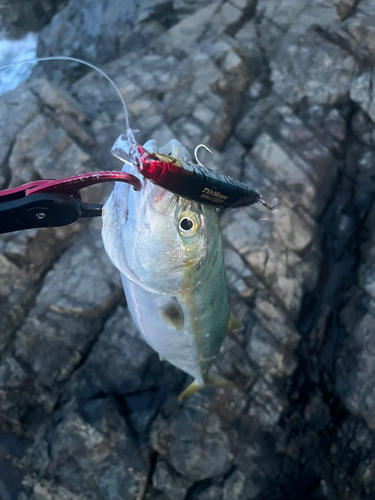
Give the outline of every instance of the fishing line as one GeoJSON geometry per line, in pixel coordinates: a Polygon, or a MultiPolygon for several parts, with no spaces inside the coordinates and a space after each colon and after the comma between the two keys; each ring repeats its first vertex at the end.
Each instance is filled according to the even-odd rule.
{"type": "Polygon", "coordinates": [[[118,88],[114,82],[104,71],[92,64],[80,59],[72,57],[66,56],[52,56],[48,57],[43,57],[20,61],[7,64],[0,67],[0,70],[8,68],[19,64],[36,63],[46,61],[52,61],[61,60],[80,63],[94,70],[98,73],[108,81],[115,91],[121,102],[123,108],[125,119],[126,127],[128,131],[130,131],[128,111],[124,100],[118,88]]]}

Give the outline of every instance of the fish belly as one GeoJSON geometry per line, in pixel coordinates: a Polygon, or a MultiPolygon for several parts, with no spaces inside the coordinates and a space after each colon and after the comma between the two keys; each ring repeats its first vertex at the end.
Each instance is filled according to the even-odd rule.
{"type": "Polygon", "coordinates": [[[181,329],[177,329],[165,321],[164,314],[172,304],[178,304],[183,310],[177,296],[165,294],[157,294],[148,292],[138,285],[130,281],[122,275],[122,280],[128,306],[133,319],[139,331],[147,343],[163,358],[192,376],[196,379],[201,379],[200,370],[197,361],[197,351],[193,335],[189,326],[189,322],[185,315],[183,325],[181,329]]]}
{"type": "Polygon", "coordinates": [[[196,384],[203,385],[207,378],[209,370],[220,348],[225,336],[229,314],[229,308],[224,269],[220,273],[215,273],[212,283],[206,282],[193,290],[174,295],[152,293],[145,290],[139,285],[129,280],[122,275],[122,281],[129,309],[136,326],[148,344],[163,358],[175,366],[189,374],[195,379],[196,384]]]}

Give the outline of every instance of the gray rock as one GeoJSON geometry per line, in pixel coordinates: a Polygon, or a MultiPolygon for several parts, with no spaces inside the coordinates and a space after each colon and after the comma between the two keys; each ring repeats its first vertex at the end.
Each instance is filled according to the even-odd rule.
{"type": "Polygon", "coordinates": [[[302,292],[301,285],[309,282],[305,277],[310,277],[310,284],[316,283],[316,264],[318,260],[317,256],[312,254],[302,259],[285,248],[283,244],[279,244],[276,252],[269,246],[269,242],[274,235],[272,231],[274,222],[263,222],[263,226],[251,219],[244,213],[237,212],[229,215],[230,221],[222,232],[227,242],[243,255],[254,275],[263,277],[285,305],[291,314],[297,314],[300,306],[302,292]],[[298,271],[294,279],[289,277],[287,269],[289,266],[298,271]],[[249,236],[255,240],[253,245],[249,236]],[[297,281],[299,276],[301,280],[297,281]]]}
{"type": "Polygon", "coordinates": [[[112,305],[114,300],[111,289],[117,280],[111,269],[109,262],[104,266],[104,254],[101,262],[93,250],[100,248],[97,232],[94,239],[88,236],[70,249],[49,273],[37,298],[36,304],[27,321],[19,331],[15,343],[15,351],[18,358],[29,364],[32,368],[41,378],[46,385],[53,385],[55,381],[62,380],[70,374],[69,366],[70,362],[77,363],[80,357],[80,347],[91,343],[95,330],[95,324],[100,318],[112,305]],[[54,350],[59,356],[62,364],[56,365],[56,361],[53,357],[54,350]],[[76,353],[73,357],[70,346],[74,343],[76,353]],[[92,325],[92,333],[87,336],[88,324],[92,325]],[[61,317],[65,318],[65,327],[61,328],[61,317]],[[46,333],[40,338],[41,329],[46,333]]]}
{"type": "Polygon", "coordinates": [[[221,350],[217,358],[217,367],[220,373],[221,377],[234,382],[244,389],[248,388],[254,381],[256,374],[254,368],[249,361],[244,352],[242,345],[232,337],[228,337],[224,342],[221,350]]]}
{"type": "Polygon", "coordinates": [[[148,487],[144,497],[144,500],[167,500],[165,496],[162,492],[151,487],[148,487]]]}
{"type": "Polygon", "coordinates": [[[357,76],[358,68],[354,58],[336,45],[324,39],[314,32],[310,31],[296,43],[292,44],[285,43],[281,48],[275,60],[271,61],[271,76],[275,91],[281,96],[284,102],[293,105],[297,105],[305,98],[311,104],[323,104],[334,105],[347,101],[352,80],[357,76]]]}
{"type": "Polygon", "coordinates": [[[54,116],[65,131],[69,135],[80,142],[84,147],[93,148],[96,144],[85,126],[89,121],[84,111],[77,102],[67,93],[62,90],[57,88],[44,79],[39,79],[31,82],[31,88],[39,97],[43,103],[54,110],[54,116]]]}
{"type": "Polygon", "coordinates": [[[279,99],[275,99],[275,96],[272,95],[257,101],[251,104],[249,109],[237,126],[235,132],[237,137],[243,145],[248,147],[252,146],[266,123],[270,123],[275,124],[277,119],[275,109],[278,104],[279,99]]]}
{"type": "Polygon", "coordinates": [[[326,426],[330,418],[329,412],[329,408],[322,400],[319,396],[314,396],[306,407],[304,411],[304,415],[307,422],[311,429],[317,432],[322,431],[326,426]]]}
{"type": "Polygon", "coordinates": [[[177,13],[179,17],[185,17],[186,14],[190,14],[196,11],[202,7],[206,6],[211,3],[211,0],[173,0],[173,8],[177,13]]]}
{"type": "Polygon", "coordinates": [[[352,301],[342,310],[342,321],[345,327],[347,335],[337,355],[336,366],[337,375],[336,388],[346,407],[355,415],[359,415],[365,419],[370,429],[375,429],[374,408],[375,402],[372,385],[370,381],[373,376],[375,367],[373,342],[371,334],[375,327],[375,316],[374,311],[368,309],[368,298],[361,292],[352,293],[352,301]]]}
{"type": "Polygon", "coordinates": [[[374,229],[375,225],[375,205],[373,205],[372,209],[366,221],[366,225],[369,232],[369,238],[362,248],[362,262],[359,268],[359,283],[366,293],[373,299],[375,298],[375,233],[374,229]]]}
{"type": "Polygon", "coordinates": [[[256,284],[256,278],[237,253],[227,247],[224,254],[225,258],[226,272],[228,287],[231,291],[233,289],[242,298],[248,298],[254,295],[256,284]]]}
{"type": "MultiPolygon", "coordinates": [[[[277,295],[291,314],[298,315],[304,288],[312,290],[317,282],[320,253],[314,238],[316,224],[313,219],[324,210],[335,182],[338,166],[331,152],[318,139],[315,134],[286,108],[278,113],[279,117],[274,128],[274,137],[265,133],[259,135],[248,158],[243,162],[245,166],[243,180],[257,190],[266,199],[270,200],[275,196],[282,201],[279,207],[281,215],[277,221],[273,218],[267,221],[258,220],[268,216],[254,207],[247,211],[229,212],[223,216],[223,234],[225,241],[243,256],[256,277],[261,276],[277,295]],[[325,180],[324,186],[321,186],[321,178],[324,174],[325,180]],[[272,178],[272,184],[267,180],[272,178]]],[[[332,116],[332,132],[340,139],[344,138],[341,119],[332,116]]]]}
{"type": "Polygon", "coordinates": [[[355,80],[352,84],[350,90],[350,96],[352,100],[358,104],[365,113],[367,113],[371,120],[375,123],[375,101],[373,97],[372,89],[374,84],[375,77],[374,76],[374,72],[369,71],[364,73],[355,80]]]}
{"type": "MultiPolygon", "coordinates": [[[[285,194],[284,201],[288,195],[288,204],[293,207],[299,205],[303,207],[306,212],[315,215],[319,214],[325,207],[330,190],[336,177],[337,169],[335,163],[331,164],[331,169],[326,172],[328,175],[327,182],[322,188],[319,184],[320,178],[313,162],[303,158],[297,154],[285,143],[276,141],[268,134],[262,134],[257,139],[252,150],[251,157],[259,164],[259,168],[263,168],[272,178],[274,184],[278,185],[284,190],[285,194]]],[[[325,164],[331,159],[330,154],[326,152],[325,164]]]]}
{"type": "Polygon", "coordinates": [[[23,462],[25,453],[30,442],[19,439],[14,434],[6,433],[2,433],[0,437],[0,482],[1,497],[9,500],[25,494],[24,488],[26,479],[24,466],[23,462]]]}
{"type": "Polygon", "coordinates": [[[0,140],[0,163],[4,164],[7,156],[9,155],[10,149],[21,129],[37,116],[39,112],[37,99],[30,91],[26,84],[20,86],[15,90],[3,96],[0,101],[0,106],[1,128],[2,132],[0,140]]]}
{"type": "Polygon", "coordinates": [[[173,468],[182,475],[193,480],[201,480],[219,475],[226,472],[229,468],[233,457],[230,450],[230,445],[228,437],[221,427],[219,418],[213,413],[209,413],[201,395],[197,394],[191,397],[189,401],[178,411],[173,419],[168,424],[160,415],[154,422],[151,432],[151,442],[154,449],[164,456],[173,468]]]}
{"type": "Polygon", "coordinates": [[[192,483],[174,473],[165,461],[161,460],[156,463],[155,470],[153,476],[152,481],[154,488],[163,491],[166,497],[171,500],[184,500],[187,492],[192,483]]]}
{"type": "Polygon", "coordinates": [[[252,388],[252,400],[249,407],[248,414],[251,420],[255,421],[260,428],[265,431],[270,431],[274,428],[278,421],[287,404],[284,398],[278,391],[268,376],[261,378],[259,378],[252,388]]]}
{"type": "Polygon", "coordinates": [[[21,2],[5,4],[2,7],[0,16],[2,28],[10,38],[20,38],[31,31],[35,32],[39,31],[51,21],[52,17],[68,3],[68,0],[35,0],[31,2],[21,2]]]}
{"type": "Polygon", "coordinates": [[[256,23],[256,19],[251,19],[245,23],[241,29],[236,33],[235,38],[240,48],[241,53],[249,59],[249,73],[255,73],[256,69],[260,70],[262,66],[261,60],[262,58],[261,50],[260,50],[258,37],[256,23]]]}
{"type": "Polygon", "coordinates": [[[210,486],[210,487],[193,492],[191,496],[191,500],[222,500],[222,489],[219,485],[215,485],[210,486]]]}
{"type": "MultiPolygon", "coordinates": [[[[226,33],[231,33],[235,32],[237,27],[241,26],[241,22],[243,15],[243,8],[246,7],[246,2],[244,3],[238,0],[231,3],[227,2],[223,3],[220,7],[215,14],[215,24],[220,26],[221,29],[226,33]]],[[[249,2],[253,4],[256,2],[249,2]]]]}
{"type": "Polygon", "coordinates": [[[116,405],[109,399],[99,399],[87,404],[84,409],[85,421],[79,414],[71,414],[57,425],[48,437],[52,459],[49,466],[49,474],[58,474],[61,486],[66,487],[76,494],[91,495],[95,498],[123,498],[123,492],[126,491],[128,500],[138,500],[142,498],[146,484],[148,467],[134,441],[124,419],[119,415],[116,405]]]}
{"type": "MultiPolygon", "coordinates": [[[[315,105],[304,111],[301,115],[301,119],[306,127],[312,130],[314,135],[310,138],[310,146],[308,149],[304,141],[301,149],[301,153],[306,159],[314,162],[314,166],[319,168],[319,164],[323,161],[326,165],[330,163],[335,163],[334,157],[342,157],[346,155],[347,135],[348,108],[341,108],[340,111],[335,108],[328,111],[325,106],[315,105]]],[[[297,130],[302,128],[298,124],[299,120],[295,120],[295,125],[297,130]]],[[[299,148],[302,146],[295,143],[295,147],[299,148]]],[[[298,139],[297,133],[295,138],[298,139]]],[[[319,173],[322,174],[322,169],[319,173]]]]}
{"type": "MultiPolygon", "coordinates": [[[[157,2],[146,2],[141,6],[132,1],[128,1],[125,6],[122,2],[98,3],[89,0],[84,2],[72,1],[60,12],[54,17],[50,25],[41,31],[39,38],[38,55],[43,56],[49,56],[57,54],[63,54],[67,56],[77,56],[82,59],[95,62],[99,64],[113,59],[136,48],[146,45],[148,41],[152,40],[155,33],[155,29],[148,33],[148,37],[144,37],[141,31],[135,32],[134,28],[136,24],[142,20],[142,15],[148,17],[153,11],[157,16],[157,2]]],[[[76,64],[60,62],[48,64],[42,70],[53,77],[54,82],[59,81],[65,77],[69,79],[69,73],[75,70],[82,75],[82,67],[76,64]]],[[[158,2],[161,6],[172,2],[158,2]]],[[[158,28],[156,24],[156,34],[158,34],[158,28]]]]}
{"type": "Polygon", "coordinates": [[[34,485],[30,500],[79,500],[83,498],[81,495],[77,495],[70,491],[66,488],[51,481],[43,480],[34,485]]]}
{"type": "Polygon", "coordinates": [[[277,229],[281,239],[287,248],[288,248],[297,255],[304,255],[311,249],[313,238],[313,230],[309,223],[300,216],[295,213],[297,212],[285,210],[283,216],[280,220],[277,229]]]}
{"type": "Polygon", "coordinates": [[[44,473],[49,465],[50,457],[49,448],[49,444],[46,439],[41,439],[36,441],[28,448],[27,453],[27,460],[30,464],[32,470],[36,472],[40,472],[44,473]]]}
{"type": "MultiPolygon", "coordinates": [[[[356,54],[356,57],[366,63],[373,65],[374,61],[375,35],[374,23],[375,15],[375,11],[371,14],[366,14],[361,10],[365,8],[365,2],[361,2],[361,5],[357,7],[355,14],[350,16],[345,22],[331,26],[328,30],[331,36],[343,46],[347,47],[352,53],[356,54]]],[[[348,8],[353,0],[346,0],[342,3],[342,15],[346,17],[348,8]]]]}
{"type": "MultiPolygon", "coordinates": [[[[266,299],[266,295],[260,292],[256,298],[254,314],[256,318],[261,324],[265,326],[275,339],[278,344],[286,347],[292,351],[297,346],[300,339],[299,333],[288,322],[285,314],[282,308],[276,303],[266,299]]],[[[248,325],[251,326],[251,320],[248,325]]]]}
{"type": "Polygon", "coordinates": [[[207,29],[210,25],[211,19],[218,9],[218,4],[214,2],[196,11],[171,28],[169,31],[162,36],[161,42],[167,46],[170,52],[175,51],[180,51],[186,54],[196,50],[198,41],[204,36],[207,29]],[[192,24],[194,27],[193,31],[191,28],[192,24]]]}
{"type": "Polygon", "coordinates": [[[246,352],[249,357],[257,366],[260,371],[265,372],[269,372],[276,363],[276,357],[278,356],[277,349],[274,339],[261,325],[257,323],[251,329],[251,331],[248,335],[248,342],[246,346],[246,352]]]}
{"type": "Polygon", "coordinates": [[[368,463],[368,461],[364,461],[366,462],[361,462],[356,469],[354,474],[367,490],[368,490],[368,488],[372,486],[375,478],[375,468],[374,463],[368,463]]]}
{"type": "Polygon", "coordinates": [[[20,237],[13,235],[3,240],[2,251],[0,258],[0,265],[2,276],[2,285],[0,293],[1,300],[0,339],[0,344],[2,348],[6,345],[14,332],[22,323],[40,288],[40,280],[53,260],[57,258],[82,228],[82,225],[78,223],[73,229],[69,227],[49,230],[41,230],[24,233],[20,237]]]}
{"type": "Polygon", "coordinates": [[[100,394],[127,394],[150,387],[158,374],[156,355],[140,336],[128,312],[123,307],[119,307],[116,312],[105,325],[103,331],[91,351],[84,365],[74,376],[65,398],[73,396],[81,400],[92,398],[100,394]]]}
{"type": "Polygon", "coordinates": [[[237,469],[229,478],[225,480],[223,487],[223,500],[239,500],[252,499],[257,497],[261,490],[261,486],[256,484],[250,477],[249,470],[246,471],[246,474],[237,469]]]}
{"type": "Polygon", "coordinates": [[[211,405],[212,408],[219,416],[224,426],[230,426],[235,421],[242,418],[246,408],[248,406],[249,400],[248,394],[238,387],[219,388],[215,392],[215,398],[211,405]]]}
{"type": "Polygon", "coordinates": [[[350,13],[356,2],[355,0],[334,0],[334,4],[335,6],[340,19],[345,19],[350,13]]]}
{"type": "Polygon", "coordinates": [[[32,181],[38,176],[42,178],[58,178],[83,172],[93,170],[94,166],[91,159],[60,127],[56,127],[52,122],[41,115],[38,115],[19,133],[9,158],[9,166],[12,171],[12,184],[13,186],[32,181]]]}
{"type": "Polygon", "coordinates": [[[348,166],[350,169],[350,175],[355,185],[355,200],[358,207],[360,219],[363,220],[367,217],[373,204],[373,196],[375,189],[375,180],[373,174],[374,156],[374,152],[373,148],[353,143],[349,149],[348,154],[348,166]]]}
{"type": "Polygon", "coordinates": [[[1,367],[0,368],[0,387],[3,389],[9,389],[14,388],[22,384],[27,378],[26,374],[18,362],[12,356],[8,355],[3,358],[1,367]]]}
{"type": "Polygon", "coordinates": [[[365,144],[371,146],[375,146],[375,125],[369,118],[367,114],[360,110],[354,115],[352,119],[351,126],[353,132],[358,139],[365,144]]]}
{"type": "Polygon", "coordinates": [[[321,3],[317,4],[308,0],[282,0],[281,2],[276,0],[260,0],[256,6],[256,15],[259,25],[259,34],[261,47],[266,53],[270,60],[278,53],[280,46],[284,40],[296,37],[306,33],[312,26],[317,25],[325,27],[338,20],[337,12],[332,2],[328,3],[321,3]]]}
{"type": "Polygon", "coordinates": [[[375,10],[373,2],[370,0],[362,0],[359,9],[360,12],[369,16],[371,16],[375,15],[375,10]]]}
{"type": "MultiPolygon", "coordinates": [[[[103,321],[119,299],[120,289],[115,287],[119,284],[117,273],[104,255],[97,230],[92,229],[92,234],[87,235],[68,251],[47,275],[38,296],[33,298],[34,306],[13,340],[11,347],[15,360],[8,356],[8,361],[2,367],[2,380],[3,388],[8,390],[6,403],[2,407],[15,421],[19,420],[25,410],[22,404],[22,399],[27,396],[30,405],[35,405],[35,415],[40,411],[52,411],[58,397],[61,384],[65,382],[90,349],[100,331],[103,321]],[[30,375],[25,376],[24,370],[30,375]]],[[[34,413],[29,412],[28,417],[32,422],[34,413]]]]}

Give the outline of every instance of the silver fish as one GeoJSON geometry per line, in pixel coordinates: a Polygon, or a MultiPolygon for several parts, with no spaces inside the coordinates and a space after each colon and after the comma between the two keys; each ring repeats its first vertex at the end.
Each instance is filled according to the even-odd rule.
{"type": "MultiPolygon", "coordinates": [[[[137,327],[148,344],[163,358],[193,377],[195,381],[179,396],[180,400],[208,384],[232,385],[225,382],[212,379],[209,375],[210,369],[228,331],[243,325],[230,313],[219,222],[215,208],[182,198],[142,178],[142,190],[136,191],[126,184],[117,183],[103,209],[103,223],[102,236],[105,249],[112,262],[120,272],[129,310],[137,327]]],[[[176,140],[171,140],[159,150],[155,140],[149,140],[143,147],[151,153],[160,153],[184,161],[192,161],[189,152],[176,140]]],[[[136,167],[130,164],[125,164],[123,171],[139,176],[136,167]]]]}

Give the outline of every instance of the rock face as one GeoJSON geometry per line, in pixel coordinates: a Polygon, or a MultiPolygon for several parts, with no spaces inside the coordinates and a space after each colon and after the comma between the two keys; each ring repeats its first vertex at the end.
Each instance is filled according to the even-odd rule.
{"type": "MultiPolygon", "coordinates": [[[[375,329],[375,195],[374,10],[373,0],[322,2],[294,0],[225,1],[197,0],[150,0],[139,2],[71,0],[40,33],[39,55],[62,54],[80,57],[102,66],[123,93],[139,143],[154,137],[161,144],[175,136],[192,152],[198,143],[207,143],[214,155],[201,157],[203,164],[249,184],[267,200],[278,199],[279,216],[270,214],[260,205],[220,213],[231,307],[245,327],[227,336],[212,373],[235,384],[233,388],[208,387],[178,405],[177,395],[189,381],[186,375],[160,359],[142,340],[128,313],[118,274],[105,255],[100,236],[100,220],[80,221],[71,226],[1,235],[0,244],[0,497],[21,500],[144,500],[356,499],[375,497],[375,352],[373,336],[375,329]]],[[[111,144],[126,129],[121,103],[104,79],[75,65],[56,63],[35,72],[31,80],[0,99],[0,189],[42,178],[62,177],[96,169],[120,169],[120,164],[110,154],[111,144]]],[[[110,190],[96,188],[83,193],[83,201],[102,202],[110,190]]]]}
{"type": "Polygon", "coordinates": [[[25,0],[21,0],[16,2],[2,2],[0,14],[1,26],[8,38],[22,38],[24,34],[31,31],[35,32],[40,30],[50,22],[54,15],[62,9],[68,2],[68,0],[35,0],[31,1],[25,0]]]}

